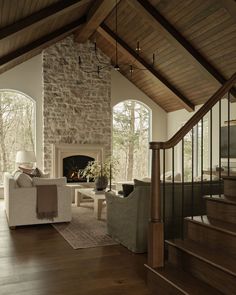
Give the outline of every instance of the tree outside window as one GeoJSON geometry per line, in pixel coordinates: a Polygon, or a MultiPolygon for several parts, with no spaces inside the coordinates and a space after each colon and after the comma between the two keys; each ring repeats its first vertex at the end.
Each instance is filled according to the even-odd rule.
{"type": "Polygon", "coordinates": [[[0,90],[0,182],[2,182],[4,172],[14,171],[15,167],[15,155],[18,150],[29,150],[33,151],[35,144],[35,134],[34,103],[32,99],[22,93],[16,91],[10,90],[0,90]]]}
{"type": "Polygon", "coordinates": [[[209,136],[208,119],[204,119],[204,120],[199,122],[193,129],[192,131],[187,134],[184,138],[184,181],[192,181],[192,169],[194,169],[193,174],[194,177],[201,177],[201,169],[207,170],[209,166],[209,144],[208,140],[209,136]],[[203,167],[201,167],[201,160],[202,156],[201,153],[203,153],[203,167]],[[194,150],[193,157],[192,161],[192,146],[193,145],[194,150]],[[203,127],[202,125],[203,122],[203,127]],[[193,144],[192,142],[193,139],[193,144]]]}
{"type": "Polygon", "coordinates": [[[133,100],[127,100],[116,105],[113,109],[113,156],[119,160],[119,171],[116,177],[116,181],[129,180],[146,177],[149,175],[149,163],[150,159],[149,154],[149,145],[150,123],[150,110],[141,103],[133,100]]]}

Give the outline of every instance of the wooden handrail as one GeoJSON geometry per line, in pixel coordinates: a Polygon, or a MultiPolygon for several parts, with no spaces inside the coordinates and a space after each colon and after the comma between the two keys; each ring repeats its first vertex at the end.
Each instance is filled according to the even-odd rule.
{"type": "Polygon", "coordinates": [[[236,73],[234,73],[230,79],[212,95],[208,101],[192,116],[189,120],[172,138],[165,142],[150,142],[150,148],[153,149],[168,149],[172,148],[178,144],[184,137],[210,110],[232,87],[236,82],[236,73]]]}

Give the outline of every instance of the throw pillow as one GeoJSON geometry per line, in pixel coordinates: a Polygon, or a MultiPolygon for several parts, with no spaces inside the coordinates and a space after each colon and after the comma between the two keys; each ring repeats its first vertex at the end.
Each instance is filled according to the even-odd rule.
{"type": "Polygon", "coordinates": [[[35,177],[32,179],[33,183],[34,186],[43,185],[53,185],[62,186],[66,185],[66,177],[56,178],[52,179],[42,178],[35,177]]]}
{"type": "Polygon", "coordinates": [[[123,192],[123,197],[127,197],[134,189],[134,185],[132,184],[122,184],[123,192]]]}
{"type": "Polygon", "coordinates": [[[37,168],[39,172],[40,176],[39,177],[45,178],[49,178],[50,177],[50,173],[43,173],[43,171],[41,169],[37,168]]]}
{"type": "Polygon", "coordinates": [[[136,179],[134,179],[134,187],[147,186],[147,187],[151,185],[151,182],[147,182],[136,179]]]}
{"type": "Polygon", "coordinates": [[[12,172],[12,176],[14,179],[14,177],[17,172],[22,172],[18,169],[17,169],[12,172]]]}
{"type": "Polygon", "coordinates": [[[20,165],[19,169],[20,171],[30,176],[31,178],[36,177],[40,177],[40,173],[38,169],[39,168],[34,168],[34,169],[22,167],[20,165]]]}
{"type": "Polygon", "coordinates": [[[175,173],[174,178],[175,181],[180,182],[182,179],[181,173],[175,173]]]}
{"type": "Polygon", "coordinates": [[[14,176],[14,180],[15,180],[19,187],[23,187],[25,188],[32,187],[32,181],[31,177],[24,173],[20,172],[16,172],[14,176]]]}
{"type": "MultiPolygon", "coordinates": [[[[164,175],[166,181],[172,181],[172,173],[173,175],[172,171],[167,171],[164,175]]],[[[182,180],[182,176],[181,173],[177,172],[175,172],[174,175],[174,181],[179,182],[182,180]]],[[[161,180],[163,180],[163,173],[161,176],[161,180]]]]}
{"type": "Polygon", "coordinates": [[[34,168],[36,169],[33,169],[32,174],[34,177],[41,177],[41,174],[38,168],[34,168]]]}
{"type": "Polygon", "coordinates": [[[151,182],[151,178],[150,177],[146,177],[141,179],[143,180],[141,181],[148,182],[150,183],[151,182]]]}

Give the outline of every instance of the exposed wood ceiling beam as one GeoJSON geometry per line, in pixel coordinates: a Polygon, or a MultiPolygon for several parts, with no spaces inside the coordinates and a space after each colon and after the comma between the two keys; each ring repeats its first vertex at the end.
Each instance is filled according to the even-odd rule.
{"type": "Polygon", "coordinates": [[[0,58],[0,74],[18,64],[38,54],[44,49],[49,46],[64,38],[78,29],[78,27],[86,22],[86,16],[83,16],[77,20],[51,33],[36,40],[31,43],[16,50],[0,58]]]}
{"type": "MultiPolygon", "coordinates": [[[[154,8],[148,1],[144,0],[126,0],[132,8],[134,8],[142,17],[146,22],[161,33],[175,48],[179,50],[183,56],[185,58],[201,72],[211,83],[214,83],[218,88],[219,84],[223,85],[226,81],[226,80],[217,69],[212,66],[183,36],[154,8]]],[[[236,89],[232,87],[231,92],[236,98],[236,89]]]]}
{"type": "Polygon", "coordinates": [[[30,28],[32,29],[34,26],[43,24],[44,23],[50,19],[55,17],[59,17],[60,15],[65,13],[71,10],[79,7],[85,5],[85,4],[90,2],[92,0],[68,0],[66,1],[62,0],[52,5],[30,15],[16,22],[1,29],[0,30],[0,40],[12,36],[25,29],[30,28]]]}
{"type": "MultiPolygon", "coordinates": [[[[75,39],[78,42],[83,43],[87,41],[92,34],[96,31],[99,26],[105,19],[113,9],[116,5],[116,1],[114,0],[99,0],[95,2],[95,3],[91,8],[88,13],[87,17],[87,21],[86,23],[80,31],[76,34],[75,39]]],[[[117,4],[118,4],[120,0],[117,0],[117,4]]]]}
{"type": "Polygon", "coordinates": [[[236,20],[236,4],[235,0],[220,0],[221,5],[226,8],[226,9],[231,16],[234,20],[235,22],[236,20]]]}
{"type": "Polygon", "coordinates": [[[97,32],[101,34],[104,38],[112,44],[115,45],[116,39],[119,45],[118,49],[121,50],[126,56],[128,55],[137,60],[141,66],[145,67],[149,72],[153,75],[173,93],[177,98],[182,106],[189,111],[193,111],[194,109],[194,105],[178,90],[164,77],[141,57],[141,56],[137,54],[135,50],[131,49],[127,44],[108,27],[103,23],[98,29],[97,32]]]}

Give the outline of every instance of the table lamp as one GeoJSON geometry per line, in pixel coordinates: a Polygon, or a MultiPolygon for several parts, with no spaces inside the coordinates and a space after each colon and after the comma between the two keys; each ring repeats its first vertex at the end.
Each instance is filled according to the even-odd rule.
{"type": "Polygon", "coordinates": [[[24,167],[27,168],[32,168],[34,163],[36,162],[36,159],[34,151],[17,151],[16,156],[16,162],[19,166],[19,164],[24,167]]]}

